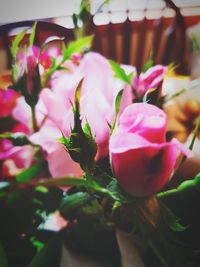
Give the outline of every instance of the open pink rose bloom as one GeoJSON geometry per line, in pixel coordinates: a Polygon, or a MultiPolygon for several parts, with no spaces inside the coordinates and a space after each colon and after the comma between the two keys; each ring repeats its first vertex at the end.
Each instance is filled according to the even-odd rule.
{"type": "MultiPolygon", "coordinates": [[[[108,156],[109,126],[113,122],[115,114],[115,99],[119,91],[124,88],[124,83],[115,77],[108,60],[104,57],[97,53],[90,52],[81,59],[78,65],[72,62],[66,63],[67,71],[59,71],[55,73],[50,82],[50,88],[43,88],[39,97],[39,101],[36,107],[36,114],[38,125],[43,124],[38,131],[28,137],[33,143],[41,145],[46,154],[49,170],[53,177],[58,177],[67,175],[78,176],[82,176],[82,171],[79,165],[72,160],[62,144],[57,140],[63,133],[68,137],[73,126],[73,117],[72,104],[74,100],[75,92],[80,80],[84,78],[81,91],[81,100],[80,100],[82,124],[84,125],[87,119],[98,146],[96,158],[98,160],[108,156]]],[[[15,119],[30,127],[31,119],[30,107],[25,102],[23,98],[19,98],[13,112],[15,119]]],[[[127,87],[124,91],[122,100],[121,109],[122,109],[132,102],[132,94],[131,89],[127,87]]]]}
{"type": "Polygon", "coordinates": [[[123,189],[130,194],[136,196],[144,196],[153,194],[162,189],[164,185],[168,182],[173,171],[176,161],[178,153],[182,147],[178,145],[178,140],[173,140],[170,142],[166,142],[166,127],[167,119],[165,113],[156,106],[144,103],[136,103],[127,107],[124,111],[119,120],[119,125],[117,129],[111,137],[109,147],[113,171],[123,189]]]}

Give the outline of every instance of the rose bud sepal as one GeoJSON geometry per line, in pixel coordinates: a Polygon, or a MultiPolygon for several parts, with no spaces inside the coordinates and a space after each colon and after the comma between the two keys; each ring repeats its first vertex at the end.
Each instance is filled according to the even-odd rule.
{"type": "Polygon", "coordinates": [[[91,171],[94,169],[95,163],[95,158],[97,151],[97,145],[91,131],[91,129],[87,120],[83,129],[82,125],[82,121],[80,115],[80,100],[81,90],[82,80],[81,80],[76,90],[75,95],[75,103],[73,107],[74,119],[74,126],[72,130],[69,138],[67,138],[63,135],[59,140],[63,143],[71,157],[74,161],[80,164],[81,168],[85,171],[91,171]]]}

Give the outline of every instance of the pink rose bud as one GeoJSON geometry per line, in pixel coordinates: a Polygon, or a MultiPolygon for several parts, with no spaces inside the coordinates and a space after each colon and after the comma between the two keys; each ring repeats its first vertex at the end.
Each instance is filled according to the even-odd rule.
{"type": "Polygon", "coordinates": [[[149,89],[153,88],[157,88],[162,82],[167,72],[168,67],[161,65],[156,65],[150,68],[145,72],[144,73],[142,72],[137,79],[134,76],[132,82],[135,89],[140,95],[144,95],[149,89]]]}
{"type": "Polygon", "coordinates": [[[166,116],[164,112],[156,106],[145,103],[136,103],[127,107],[122,114],[119,121],[119,126],[118,128],[111,137],[109,147],[113,171],[119,183],[124,190],[131,195],[140,197],[143,196],[147,196],[155,193],[161,190],[169,180],[175,165],[178,151],[180,151],[179,146],[176,141],[166,142],[165,136],[166,132],[166,116]]]}

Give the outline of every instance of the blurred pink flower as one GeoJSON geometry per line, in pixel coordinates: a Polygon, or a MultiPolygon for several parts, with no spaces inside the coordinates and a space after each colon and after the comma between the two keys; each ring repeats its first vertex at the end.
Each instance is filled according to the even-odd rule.
{"type": "MultiPolygon", "coordinates": [[[[32,161],[33,157],[33,148],[29,145],[21,147],[19,146],[13,146],[11,142],[7,139],[4,138],[0,140],[0,150],[1,172],[1,177],[9,177],[14,176],[19,173],[23,169],[29,167],[32,161]]],[[[20,95],[12,89],[8,89],[6,90],[0,90],[0,107],[1,105],[0,114],[0,119],[4,118],[13,120],[11,126],[5,130],[13,133],[19,132],[27,134],[31,132],[26,125],[15,121],[12,113],[18,100],[20,95]]],[[[4,126],[0,125],[2,126],[0,130],[4,134],[5,129],[4,126]]]]}
{"type": "Polygon", "coordinates": [[[6,117],[10,116],[14,107],[16,103],[16,101],[19,96],[19,94],[15,91],[11,89],[3,90],[0,89],[0,119],[6,117]]]}
{"type": "Polygon", "coordinates": [[[165,133],[166,135],[166,114],[156,106],[144,103],[137,103],[131,105],[125,109],[120,118],[118,128],[111,137],[109,146],[113,171],[123,189],[130,194],[136,196],[145,196],[153,194],[161,190],[169,180],[174,168],[176,161],[178,152],[187,153],[176,140],[170,142],[166,142],[165,133]]]}
{"type": "Polygon", "coordinates": [[[122,66],[127,74],[133,72],[132,85],[134,89],[140,97],[141,96],[142,96],[150,89],[159,87],[161,85],[164,78],[167,72],[168,67],[161,65],[156,65],[149,68],[146,72],[142,72],[138,75],[136,67],[123,65],[122,66]]]}
{"type": "Polygon", "coordinates": [[[15,176],[19,173],[24,169],[29,167],[31,164],[33,160],[34,151],[32,147],[33,146],[28,145],[22,146],[13,146],[10,141],[9,141],[5,139],[0,141],[0,160],[3,161],[2,164],[2,169],[1,173],[2,177],[7,177],[7,178],[15,176]]]}

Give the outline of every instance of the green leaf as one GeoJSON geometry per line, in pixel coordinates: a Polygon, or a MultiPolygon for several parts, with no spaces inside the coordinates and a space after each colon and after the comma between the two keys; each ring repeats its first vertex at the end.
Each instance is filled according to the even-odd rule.
{"type": "Polygon", "coordinates": [[[70,141],[68,137],[67,139],[64,135],[63,133],[63,136],[59,138],[56,139],[67,148],[69,148],[70,144],[70,141]]]}
{"type": "Polygon", "coordinates": [[[93,137],[92,133],[91,128],[87,120],[86,118],[86,120],[83,131],[84,131],[85,134],[91,137],[93,137]]]}
{"type": "Polygon", "coordinates": [[[120,108],[121,101],[123,93],[123,90],[120,90],[117,95],[115,101],[115,116],[113,124],[111,127],[110,135],[112,134],[115,128],[117,120],[118,115],[120,108]]]}
{"type": "Polygon", "coordinates": [[[68,195],[63,198],[60,204],[59,210],[63,216],[67,217],[69,214],[78,208],[80,208],[84,205],[88,203],[91,199],[91,196],[86,192],[78,192],[71,195],[68,195]]]}
{"type": "Polygon", "coordinates": [[[34,24],[32,28],[32,31],[29,38],[29,47],[32,47],[34,43],[35,36],[36,30],[37,22],[34,22],[34,24]]]}
{"type": "Polygon", "coordinates": [[[80,12],[83,10],[85,10],[90,13],[91,6],[90,1],[91,0],[82,0],[80,6],[81,11],[80,12]]]}
{"type": "Polygon", "coordinates": [[[167,66],[168,68],[168,73],[173,73],[178,66],[179,65],[177,65],[173,62],[171,63],[167,66]]]}
{"type": "Polygon", "coordinates": [[[58,235],[56,235],[48,241],[45,245],[40,251],[40,252],[35,255],[28,267],[49,267],[51,266],[56,267],[60,266],[61,251],[61,247],[62,243],[58,235]]]}
{"type": "Polygon", "coordinates": [[[143,65],[142,72],[145,72],[154,65],[154,63],[153,59],[149,58],[151,59],[148,59],[144,66],[143,65]]]}
{"type": "Polygon", "coordinates": [[[7,267],[7,259],[6,254],[4,248],[0,242],[0,267],[7,267]]]}
{"type": "Polygon", "coordinates": [[[86,187],[89,189],[93,190],[93,191],[101,194],[108,198],[109,198],[115,201],[119,201],[120,200],[118,194],[117,194],[109,189],[110,188],[106,188],[95,181],[93,177],[90,177],[86,179],[86,187]]]}
{"type": "Polygon", "coordinates": [[[86,185],[85,184],[85,180],[83,178],[67,177],[60,177],[58,178],[54,177],[54,179],[50,178],[45,180],[42,180],[37,183],[37,185],[48,187],[55,186],[63,187],[70,186],[74,186],[78,187],[86,185]]]}
{"type": "Polygon", "coordinates": [[[36,177],[41,171],[44,166],[44,163],[40,163],[35,165],[34,165],[26,169],[19,173],[16,177],[16,181],[20,183],[25,183],[25,184],[29,182],[32,178],[36,177]]]}
{"type": "Polygon", "coordinates": [[[160,213],[162,217],[162,218],[164,221],[172,231],[177,232],[181,232],[186,230],[187,228],[187,227],[183,225],[179,222],[180,220],[167,206],[162,203],[160,203],[161,207],[161,211],[160,213]]]}
{"type": "Polygon", "coordinates": [[[25,30],[22,31],[15,37],[13,41],[10,49],[11,50],[11,54],[13,58],[14,59],[15,59],[17,55],[18,49],[20,43],[24,37],[27,31],[25,30]]]}
{"type": "Polygon", "coordinates": [[[93,35],[89,36],[88,36],[81,38],[80,38],[77,40],[72,42],[64,49],[63,54],[63,61],[70,59],[71,56],[75,53],[82,52],[84,48],[85,49],[89,49],[91,47],[93,38],[93,35]]]}
{"type": "Polygon", "coordinates": [[[132,72],[129,74],[128,75],[126,74],[124,69],[116,62],[112,60],[109,60],[110,63],[113,70],[115,74],[115,77],[118,78],[124,82],[130,85],[131,85],[131,83],[134,73],[132,72]]]}
{"type": "Polygon", "coordinates": [[[36,236],[35,238],[34,236],[30,238],[30,240],[31,244],[35,247],[38,252],[44,247],[44,243],[42,242],[37,239],[36,240],[36,236]]]}
{"type": "Polygon", "coordinates": [[[115,100],[115,113],[118,115],[120,107],[122,97],[123,93],[123,89],[122,91],[121,89],[117,95],[116,99],[115,100]]]}
{"type": "Polygon", "coordinates": [[[33,204],[42,208],[43,206],[43,202],[37,198],[32,198],[32,202],[33,204]]]}
{"type": "Polygon", "coordinates": [[[136,200],[132,197],[129,198],[127,195],[125,195],[121,188],[120,188],[118,183],[116,179],[113,179],[109,184],[107,188],[107,189],[115,198],[115,199],[118,203],[119,206],[119,203],[129,203],[129,202],[131,203],[136,200]]]}
{"type": "Polygon", "coordinates": [[[78,26],[78,15],[74,13],[72,16],[73,23],[76,29],[78,26]]]}
{"type": "Polygon", "coordinates": [[[39,192],[45,194],[49,192],[49,190],[45,187],[41,185],[39,187],[38,185],[35,189],[36,192],[39,192]]]}

